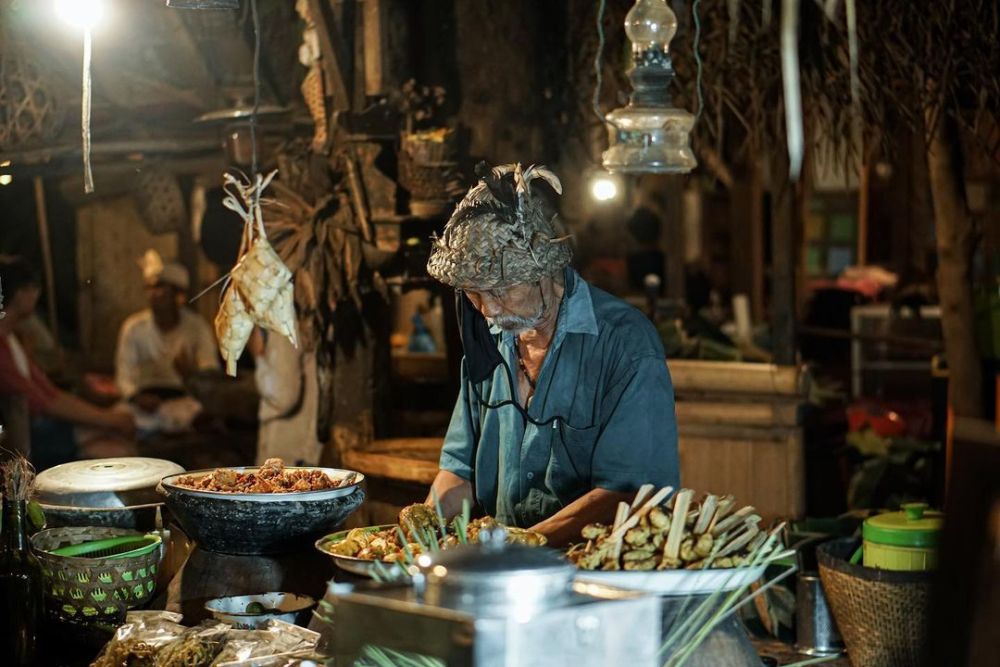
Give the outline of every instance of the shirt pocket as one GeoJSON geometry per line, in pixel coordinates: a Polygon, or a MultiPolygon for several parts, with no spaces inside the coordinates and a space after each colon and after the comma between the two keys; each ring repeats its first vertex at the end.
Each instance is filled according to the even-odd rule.
{"type": "Polygon", "coordinates": [[[591,479],[591,464],[596,443],[599,435],[600,427],[596,425],[585,428],[576,428],[567,424],[563,420],[559,420],[552,439],[549,485],[565,504],[590,489],[591,479]]]}

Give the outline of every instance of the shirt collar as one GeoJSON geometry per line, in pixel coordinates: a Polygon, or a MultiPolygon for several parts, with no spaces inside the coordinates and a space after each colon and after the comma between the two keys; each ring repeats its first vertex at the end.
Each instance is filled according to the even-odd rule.
{"type": "MultiPolygon", "coordinates": [[[[557,321],[556,330],[553,344],[558,345],[567,333],[598,335],[598,328],[589,286],[572,267],[565,267],[564,272],[564,283],[565,289],[557,321]]],[[[513,334],[504,331],[498,326],[492,325],[490,330],[493,335],[503,334],[502,339],[505,343],[513,342],[513,334]]]]}

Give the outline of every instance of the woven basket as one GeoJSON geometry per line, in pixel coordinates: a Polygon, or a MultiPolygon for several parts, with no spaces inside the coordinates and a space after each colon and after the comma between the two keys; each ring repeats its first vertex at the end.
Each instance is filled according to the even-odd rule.
{"type": "Polygon", "coordinates": [[[139,173],[136,184],[135,198],[141,221],[152,234],[160,234],[178,231],[184,227],[188,218],[184,196],[176,176],[172,173],[160,167],[147,167],[139,173]]]}
{"type": "Polygon", "coordinates": [[[849,564],[848,560],[860,542],[856,538],[845,538],[823,544],[817,550],[820,575],[825,593],[853,665],[857,667],[918,667],[925,655],[930,598],[933,573],[889,571],[849,564]]]}
{"type": "Polygon", "coordinates": [[[90,527],[65,527],[44,530],[32,536],[31,542],[43,572],[47,602],[55,612],[64,617],[90,619],[105,617],[123,616],[126,610],[141,606],[152,597],[156,587],[156,578],[162,554],[162,548],[144,556],[113,559],[67,557],[47,553],[62,546],[79,544],[88,541],[128,535],[142,535],[136,531],[114,528],[90,527]]]}
{"type": "Polygon", "coordinates": [[[428,140],[419,134],[404,134],[402,141],[403,149],[416,164],[431,166],[454,160],[457,150],[457,133],[453,131],[448,133],[443,141],[436,141],[428,140]]]}

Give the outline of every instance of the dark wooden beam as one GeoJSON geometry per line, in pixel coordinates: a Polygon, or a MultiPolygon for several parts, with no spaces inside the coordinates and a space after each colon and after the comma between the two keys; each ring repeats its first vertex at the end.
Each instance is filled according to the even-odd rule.
{"type": "Polygon", "coordinates": [[[328,0],[308,0],[311,15],[316,27],[323,59],[323,69],[326,89],[333,102],[333,111],[350,109],[349,83],[352,79],[352,61],[343,36],[328,0]]]}
{"type": "Polygon", "coordinates": [[[796,299],[795,294],[797,257],[794,226],[798,213],[794,184],[789,181],[787,156],[783,146],[773,151],[771,174],[771,242],[770,305],[773,357],[776,364],[791,365],[796,363],[796,299]]]}

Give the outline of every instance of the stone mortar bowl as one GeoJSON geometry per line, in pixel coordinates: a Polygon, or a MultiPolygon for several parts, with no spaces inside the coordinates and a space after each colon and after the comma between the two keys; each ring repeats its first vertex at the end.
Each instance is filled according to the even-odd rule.
{"type": "MultiPolygon", "coordinates": [[[[214,552],[238,555],[266,555],[290,552],[308,544],[343,523],[350,514],[360,506],[364,498],[364,492],[360,485],[365,476],[352,471],[328,468],[305,468],[311,470],[321,470],[337,481],[353,474],[353,482],[342,487],[317,491],[274,493],[234,493],[197,490],[177,485],[178,478],[188,476],[197,477],[208,474],[214,470],[201,470],[165,477],[157,487],[172,515],[185,533],[203,549],[214,552]]],[[[238,472],[255,472],[257,467],[231,468],[238,472]]],[[[301,469],[289,467],[285,470],[301,469]]]]}

